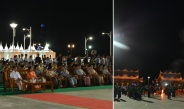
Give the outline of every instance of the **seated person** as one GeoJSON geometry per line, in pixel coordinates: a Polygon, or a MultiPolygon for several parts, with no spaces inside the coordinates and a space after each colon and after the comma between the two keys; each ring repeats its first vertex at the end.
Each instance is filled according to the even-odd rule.
{"type": "Polygon", "coordinates": [[[75,69],[76,74],[79,76],[83,77],[85,85],[90,86],[90,77],[88,76],[86,76],[86,74],[83,70],[82,68],[81,70],[81,65],[77,65],[75,69]]]}
{"type": "Polygon", "coordinates": [[[4,69],[4,67],[2,59],[0,62],[0,74],[4,69]]]}
{"type": "Polygon", "coordinates": [[[18,85],[19,89],[19,90],[23,90],[23,87],[22,78],[20,74],[17,70],[17,67],[15,66],[12,67],[12,72],[10,74],[10,78],[14,78],[16,84],[18,85]]]}
{"type": "Polygon", "coordinates": [[[103,71],[103,74],[107,75],[111,75],[111,73],[109,71],[107,66],[105,66],[107,65],[103,66],[102,73],[103,71]]]}
{"type": "Polygon", "coordinates": [[[57,72],[58,67],[56,62],[53,62],[52,66],[55,72],[57,72]]]}
{"type": "MultiPolygon", "coordinates": [[[[32,79],[37,79],[37,76],[35,72],[33,67],[31,66],[28,67],[27,80],[30,81],[32,79]]],[[[41,88],[41,85],[35,85],[34,88],[38,90],[42,89],[41,88]]]]}
{"type": "Polygon", "coordinates": [[[44,68],[39,65],[41,64],[36,64],[35,67],[35,71],[37,76],[42,76],[43,69],[44,68]]]}
{"type": "Polygon", "coordinates": [[[89,65],[88,69],[87,69],[90,75],[96,77],[98,79],[99,85],[105,84],[104,83],[103,76],[98,75],[98,74],[94,68],[93,69],[93,65],[89,65]]]}
{"type": "Polygon", "coordinates": [[[85,76],[87,74],[81,69],[81,65],[77,65],[75,69],[76,74],[80,76],[85,76]]]}
{"type": "Polygon", "coordinates": [[[103,69],[103,65],[102,64],[98,64],[97,69],[100,71],[104,70],[103,69]]]}
{"type": "Polygon", "coordinates": [[[112,75],[109,71],[107,66],[105,65],[102,70],[103,74],[108,77],[108,80],[109,78],[111,85],[113,81],[112,79],[112,75]]]}
{"type": "Polygon", "coordinates": [[[77,87],[75,86],[77,83],[77,79],[76,78],[71,76],[69,73],[69,72],[64,65],[61,67],[61,70],[60,75],[64,77],[64,76],[68,78],[72,87],[77,87]]]}
{"type": "Polygon", "coordinates": [[[49,66],[46,72],[46,76],[48,76],[52,77],[53,83],[54,81],[54,86],[57,87],[62,87],[62,77],[57,75],[54,71],[52,67],[53,66],[49,66]]]}

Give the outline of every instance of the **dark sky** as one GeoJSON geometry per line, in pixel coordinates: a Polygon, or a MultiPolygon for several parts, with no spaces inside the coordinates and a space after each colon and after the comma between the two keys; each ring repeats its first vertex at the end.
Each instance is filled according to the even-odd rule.
{"type": "MultiPolygon", "coordinates": [[[[43,45],[47,42],[52,46],[50,48],[58,54],[61,53],[64,55],[68,54],[69,49],[66,47],[70,43],[74,43],[75,47],[72,51],[73,55],[79,55],[83,56],[85,51],[84,52],[85,46],[85,37],[93,36],[94,40],[88,41],[88,45],[92,45],[94,50],[97,50],[97,53],[101,55],[104,54],[109,55],[109,37],[101,35],[102,32],[108,32],[112,31],[112,13],[113,7],[112,0],[2,0],[0,6],[0,19],[1,23],[0,28],[0,40],[3,44],[4,47],[7,41],[8,46],[13,41],[12,31],[13,31],[9,24],[13,22],[17,23],[16,31],[15,44],[18,42],[23,44],[23,37],[26,33],[22,31],[23,27],[29,28],[31,25],[32,29],[32,42],[36,43],[39,42],[43,45]],[[45,27],[41,28],[41,24],[45,24],[45,27]]],[[[26,42],[26,48],[29,44],[29,40],[27,37],[26,42]]]]}
{"type": "Polygon", "coordinates": [[[141,75],[145,77],[151,76],[151,78],[158,77],[159,71],[163,71],[184,72],[184,6],[184,0],[115,0],[114,9],[114,40],[124,44],[124,47],[121,48],[117,46],[114,47],[114,56],[115,63],[114,65],[115,69],[123,69],[125,68],[135,70],[139,69],[141,75]]]}

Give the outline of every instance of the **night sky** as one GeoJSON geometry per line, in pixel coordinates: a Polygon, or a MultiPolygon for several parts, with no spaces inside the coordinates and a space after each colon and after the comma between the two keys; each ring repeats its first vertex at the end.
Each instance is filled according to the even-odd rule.
{"type": "Polygon", "coordinates": [[[123,45],[121,46],[117,44],[114,46],[114,56],[115,63],[114,65],[115,69],[122,69],[126,68],[129,70],[135,70],[139,69],[140,73],[140,76],[146,77],[149,76],[152,78],[158,77],[160,71],[166,71],[181,72],[184,74],[184,0],[115,0],[114,9],[114,42],[117,41],[123,45]]]}
{"type": "MultiPolygon", "coordinates": [[[[22,31],[22,28],[26,27],[27,28],[32,27],[32,43],[40,43],[44,46],[47,41],[51,45],[50,48],[58,54],[60,53],[64,55],[71,54],[67,51],[70,51],[67,46],[70,43],[74,43],[76,48],[72,49],[73,56],[79,55],[84,56],[85,52],[85,37],[93,36],[93,41],[88,41],[87,45],[92,45],[93,50],[97,50],[97,53],[101,55],[106,54],[104,55],[109,55],[109,51],[110,43],[109,45],[110,38],[106,35],[104,36],[100,33],[104,32],[108,33],[112,30],[113,16],[112,18],[113,10],[113,5],[112,0],[53,0],[2,0],[0,5],[1,15],[0,19],[1,23],[0,28],[0,42],[2,42],[4,47],[7,41],[8,47],[12,43],[13,37],[13,31],[9,24],[13,22],[18,24],[16,30],[15,45],[23,43],[23,37],[26,32],[22,31]]],[[[29,44],[29,37],[26,40],[26,49],[29,44]]]]}

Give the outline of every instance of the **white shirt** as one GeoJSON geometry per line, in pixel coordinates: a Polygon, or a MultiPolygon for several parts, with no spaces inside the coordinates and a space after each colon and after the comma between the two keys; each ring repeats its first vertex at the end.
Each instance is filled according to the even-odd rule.
{"type": "Polygon", "coordinates": [[[105,65],[105,58],[102,58],[101,60],[101,64],[104,65],[105,65]]]}
{"type": "Polygon", "coordinates": [[[10,58],[10,61],[15,62],[14,59],[15,58],[10,58]]]}
{"type": "Polygon", "coordinates": [[[28,58],[26,57],[25,56],[24,61],[27,61],[28,63],[28,58]]]}
{"type": "Polygon", "coordinates": [[[99,64],[101,62],[100,58],[96,58],[95,61],[96,64],[99,64]]]}
{"type": "Polygon", "coordinates": [[[55,59],[52,61],[57,63],[57,59],[55,59]]]}
{"type": "Polygon", "coordinates": [[[21,62],[20,61],[20,58],[17,58],[17,63],[21,62]]]}
{"type": "Polygon", "coordinates": [[[24,61],[23,60],[22,58],[17,58],[17,62],[19,63],[24,61]]]}
{"type": "Polygon", "coordinates": [[[77,76],[78,75],[86,75],[85,72],[81,69],[76,69],[77,76]]]}
{"type": "Polygon", "coordinates": [[[48,59],[45,60],[47,66],[48,65],[53,62],[51,61],[53,60],[48,59]]]}
{"type": "Polygon", "coordinates": [[[22,77],[21,77],[19,72],[18,71],[14,72],[16,71],[12,71],[10,74],[10,78],[14,78],[16,81],[18,78],[22,79],[22,77]]]}
{"type": "Polygon", "coordinates": [[[103,74],[109,74],[111,73],[107,70],[109,69],[104,69],[102,70],[103,74]]]}
{"type": "Polygon", "coordinates": [[[29,58],[28,60],[29,62],[33,62],[35,61],[31,58],[29,58]]]}

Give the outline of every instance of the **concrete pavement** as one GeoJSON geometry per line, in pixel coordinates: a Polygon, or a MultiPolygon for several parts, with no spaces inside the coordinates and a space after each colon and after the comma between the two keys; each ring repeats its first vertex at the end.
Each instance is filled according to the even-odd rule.
{"type": "Polygon", "coordinates": [[[114,109],[124,109],[122,108],[127,109],[183,109],[184,107],[184,95],[179,95],[175,97],[171,98],[171,100],[168,100],[166,95],[161,95],[163,96],[157,95],[153,96],[150,98],[146,97],[148,96],[144,96],[143,95],[142,100],[135,100],[123,95],[121,98],[120,102],[116,101],[114,101],[114,109]]]}

